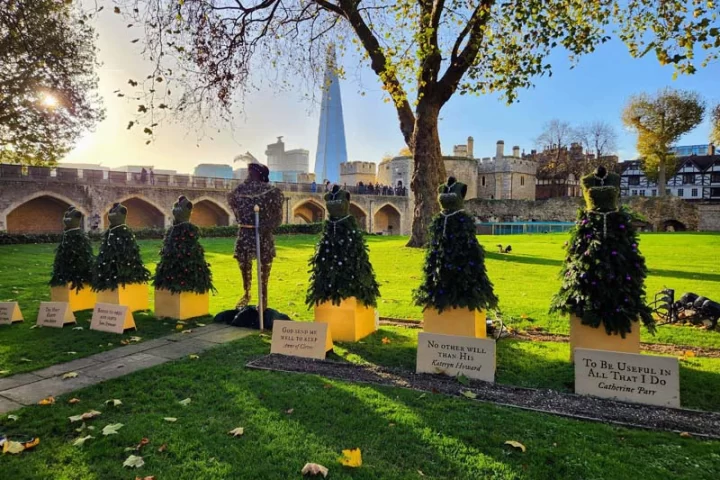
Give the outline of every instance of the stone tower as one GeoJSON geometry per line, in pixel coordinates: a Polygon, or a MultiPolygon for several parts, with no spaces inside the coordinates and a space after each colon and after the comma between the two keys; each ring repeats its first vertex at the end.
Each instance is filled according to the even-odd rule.
{"type": "Polygon", "coordinates": [[[326,72],[324,78],[323,90],[315,165],[314,169],[317,182],[328,180],[332,182],[340,182],[340,164],[347,162],[347,154],[342,105],[339,81],[337,74],[336,61],[334,46],[331,46],[328,51],[326,72]]]}

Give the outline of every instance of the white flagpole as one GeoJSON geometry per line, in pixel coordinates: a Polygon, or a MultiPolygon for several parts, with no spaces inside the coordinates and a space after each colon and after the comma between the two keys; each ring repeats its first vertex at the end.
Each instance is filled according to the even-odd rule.
{"type": "Polygon", "coordinates": [[[259,205],[254,205],[255,219],[255,227],[256,249],[257,276],[258,288],[258,307],[260,327],[260,331],[264,331],[264,320],[263,297],[262,278],[261,255],[260,241],[259,220],[259,213],[260,209],[259,205]]]}

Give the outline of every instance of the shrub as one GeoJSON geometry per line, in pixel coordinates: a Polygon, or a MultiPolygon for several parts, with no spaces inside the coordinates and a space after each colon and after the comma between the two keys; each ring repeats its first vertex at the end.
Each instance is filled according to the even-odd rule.
{"type": "MultiPolygon", "coordinates": [[[[62,233],[14,234],[0,231],[0,245],[23,244],[58,243],[62,240],[62,233]]],[[[288,224],[280,225],[275,231],[275,235],[306,234],[319,234],[322,230],[322,223],[312,223],[310,224],[288,224]]],[[[216,237],[235,237],[237,234],[237,225],[227,226],[199,227],[201,237],[211,238],[216,237]]],[[[133,230],[137,240],[152,239],[163,239],[165,234],[166,229],[162,228],[143,228],[133,230]]],[[[103,233],[101,230],[96,232],[89,232],[89,237],[94,241],[100,241],[103,233]]]]}

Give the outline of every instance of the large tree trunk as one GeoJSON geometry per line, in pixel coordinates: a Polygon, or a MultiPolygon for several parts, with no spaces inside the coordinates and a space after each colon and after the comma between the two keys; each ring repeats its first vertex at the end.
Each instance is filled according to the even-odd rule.
{"type": "Polygon", "coordinates": [[[666,196],[666,189],[667,191],[666,182],[666,163],[665,159],[660,159],[658,167],[658,178],[657,182],[658,188],[658,196],[662,197],[666,196]]]}
{"type": "Polygon", "coordinates": [[[445,167],[442,157],[438,127],[438,120],[440,108],[441,107],[423,102],[417,108],[413,140],[414,149],[413,153],[414,165],[411,187],[415,197],[414,212],[411,238],[406,246],[413,247],[422,247],[426,244],[427,231],[433,216],[439,212],[439,205],[437,199],[437,188],[445,179],[445,167]]]}

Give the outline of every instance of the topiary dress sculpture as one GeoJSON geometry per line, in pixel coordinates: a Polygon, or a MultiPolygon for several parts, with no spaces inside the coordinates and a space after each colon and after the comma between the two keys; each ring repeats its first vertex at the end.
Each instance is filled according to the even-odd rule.
{"type": "Polygon", "coordinates": [[[375,309],[379,295],[379,287],[368,254],[368,249],[362,231],[353,215],[349,214],[350,194],[336,185],[324,197],[329,217],[324,223],[322,235],[316,246],[315,252],[309,263],[311,268],[310,286],[306,298],[307,306],[315,308],[315,320],[329,323],[333,340],[356,341],[376,330],[375,309]]]}
{"type": "Polygon", "coordinates": [[[415,304],[423,307],[424,317],[424,330],[433,333],[481,337],[486,336],[485,309],[497,309],[498,301],[486,271],[484,249],[477,241],[474,218],[464,211],[464,200],[468,187],[450,176],[447,182],[438,188],[439,194],[438,199],[443,211],[434,217],[429,228],[429,236],[423,268],[423,282],[414,293],[415,304]]]}
{"type": "Polygon", "coordinates": [[[561,272],[562,287],[552,300],[551,312],[558,312],[571,315],[571,342],[573,347],[593,348],[635,352],[639,350],[639,320],[653,332],[655,327],[650,308],[646,305],[644,282],[647,272],[645,261],[639,250],[639,238],[633,226],[633,217],[626,209],[618,206],[620,187],[620,176],[600,166],[596,171],[583,177],[581,181],[586,207],[579,210],[576,224],[566,245],[566,260],[561,272]],[[593,331],[583,334],[583,327],[589,327],[601,332],[602,336],[597,337],[593,331]],[[631,342],[621,342],[627,336],[632,336],[631,342]],[[579,338],[590,335],[587,339],[579,338]]]}
{"type": "Polygon", "coordinates": [[[205,259],[204,250],[199,241],[200,236],[198,228],[190,222],[193,205],[185,196],[180,196],[173,206],[173,225],[166,231],[153,283],[155,290],[155,314],[159,317],[172,317],[180,320],[209,314],[209,292],[214,290],[210,266],[205,259]]]}
{"type": "Polygon", "coordinates": [[[114,203],[108,214],[109,228],[105,231],[93,271],[92,287],[98,294],[98,303],[112,303],[130,306],[131,311],[148,309],[148,300],[147,283],[150,278],[150,273],[144,264],[140,255],[140,250],[132,231],[126,224],[127,208],[119,203],[114,203]]]}
{"type": "Polygon", "coordinates": [[[72,205],[64,212],[63,221],[64,230],[61,241],[56,250],[52,273],[49,283],[51,287],[51,301],[62,302],[68,302],[72,311],[76,311],[93,308],[95,296],[91,288],[92,273],[94,261],[94,257],[90,239],[82,229],[83,214],[72,205]]]}

